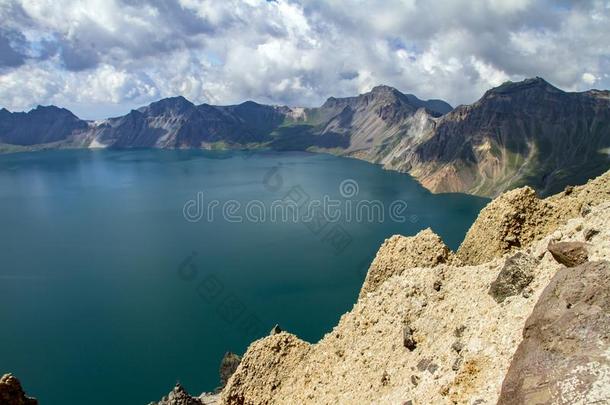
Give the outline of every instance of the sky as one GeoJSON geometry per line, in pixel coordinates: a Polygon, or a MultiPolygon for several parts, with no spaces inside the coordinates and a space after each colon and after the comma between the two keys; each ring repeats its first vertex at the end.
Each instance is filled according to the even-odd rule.
{"type": "Polygon", "coordinates": [[[164,97],[183,95],[194,103],[233,104],[251,100],[263,103],[297,106],[317,106],[330,96],[340,97],[361,94],[382,83],[425,99],[437,97],[455,105],[475,102],[485,90],[509,80],[540,76],[563,90],[610,89],[610,1],[517,0],[395,0],[373,1],[341,0],[275,1],[247,0],[0,0],[0,106],[13,111],[26,111],[38,105],[56,105],[68,108],[82,118],[97,119],[119,115],[164,97]]]}

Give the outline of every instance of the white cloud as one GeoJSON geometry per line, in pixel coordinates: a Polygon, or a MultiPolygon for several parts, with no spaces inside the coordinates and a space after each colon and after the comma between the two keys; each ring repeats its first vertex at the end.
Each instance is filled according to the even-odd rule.
{"type": "Polygon", "coordinates": [[[583,82],[589,85],[593,85],[597,80],[597,78],[593,74],[586,72],[587,73],[583,73],[582,78],[583,82]]]}
{"type": "Polygon", "coordinates": [[[472,57],[471,62],[478,74],[482,81],[486,82],[491,87],[499,86],[499,85],[505,82],[509,79],[508,75],[503,71],[495,68],[495,67],[489,64],[477,59],[476,57],[472,57]]]}
{"type": "Polygon", "coordinates": [[[221,2],[201,0],[0,0],[0,39],[14,47],[5,67],[0,56],[0,103],[16,111],[50,103],[69,107],[85,118],[99,118],[110,112],[117,114],[159,98],[181,94],[197,103],[235,103],[250,99],[268,103],[299,105],[318,105],[328,96],[346,96],[366,91],[381,82],[425,98],[443,98],[453,104],[474,102],[487,89],[504,81],[540,75],[563,89],[582,90],[594,85],[600,88],[609,88],[610,50],[610,19],[607,2],[596,1],[571,4],[552,1],[448,0],[440,2],[419,2],[415,0],[360,1],[284,0],[229,0],[221,2]]]}

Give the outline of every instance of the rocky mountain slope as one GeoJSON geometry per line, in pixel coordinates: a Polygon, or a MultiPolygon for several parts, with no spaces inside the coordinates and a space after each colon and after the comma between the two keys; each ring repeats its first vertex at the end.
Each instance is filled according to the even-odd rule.
{"type": "Polygon", "coordinates": [[[495,196],[507,189],[530,184],[542,194],[551,194],[570,184],[577,184],[602,173],[610,167],[610,92],[594,90],[578,93],[563,92],[538,77],[515,83],[509,82],[490,90],[474,104],[455,108],[440,100],[425,101],[387,86],[377,86],[367,93],[354,97],[330,98],[319,108],[303,108],[261,105],[251,101],[231,106],[195,105],[182,97],[164,99],[128,113],[124,116],[93,122],[80,120],[68,111],[54,107],[40,107],[28,113],[11,113],[4,109],[0,110],[0,151],[9,151],[64,147],[79,148],[270,148],[280,150],[310,150],[358,158],[383,165],[387,169],[408,172],[433,192],[464,192],[484,196],[495,196]]]}
{"type": "Polygon", "coordinates": [[[408,139],[396,139],[396,145],[387,147],[386,156],[378,160],[389,168],[408,171],[432,191],[465,191],[473,194],[493,196],[517,186],[530,185],[543,194],[555,193],[569,184],[578,184],[607,170],[610,160],[608,149],[610,142],[610,92],[593,90],[580,93],[563,92],[538,77],[517,83],[508,83],[488,91],[480,100],[471,105],[458,107],[434,122],[423,142],[414,144],[408,139]]]}
{"type": "Polygon", "coordinates": [[[5,109],[0,109],[0,142],[14,145],[23,146],[41,144],[48,144],[65,140],[75,133],[80,133],[88,128],[88,124],[85,121],[81,120],[69,111],[65,109],[52,106],[45,107],[40,106],[26,113],[22,112],[12,113],[5,109]]]}
{"type": "Polygon", "coordinates": [[[533,403],[546,404],[603,403],[610,402],[610,308],[607,303],[610,283],[610,172],[595,180],[545,200],[539,200],[528,187],[515,190],[491,202],[478,218],[458,252],[452,253],[430,229],[412,237],[395,236],[385,242],[373,262],[359,298],[353,309],[341,317],[338,325],[317,343],[310,344],[287,332],[274,334],[252,343],[222,393],[219,404],[290,404],[297,403],[454,404],[533,403]]]}

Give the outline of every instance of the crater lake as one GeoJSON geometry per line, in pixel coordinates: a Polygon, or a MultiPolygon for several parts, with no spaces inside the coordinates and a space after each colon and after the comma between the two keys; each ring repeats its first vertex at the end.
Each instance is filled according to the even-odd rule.
{"type": "Polygon", "coordinates": [[[193,394],[214,390],[219,384],[218,366],[226,350],[242,354],[252,341],[267,334],[275,324],[307,341],[315,342],[332,329],[342,314],[353,307],[369,265],[383,241],[395,234],[412,235],[430,226],[451,249],[456,249],[487,199],[460,194],[431,194],[408,175],[389,171],[362,161],[320,154],[259,152],[128,150],[64,150],[0,155],[0,373],[11,372],[19,377],[27,393],[46,405],[121,404],[145,404],[166,395],[178,380],[193,394]],[[284,220],[281,215],[271,220],[276,201],[302,201],[336,202],[340,217],[334,220],[284,220]],[[360,201],[378,204],[361,209],[362,219],[356,213],[360,201]],[[346,211],[356,212],[349,219],[346,211]]]}

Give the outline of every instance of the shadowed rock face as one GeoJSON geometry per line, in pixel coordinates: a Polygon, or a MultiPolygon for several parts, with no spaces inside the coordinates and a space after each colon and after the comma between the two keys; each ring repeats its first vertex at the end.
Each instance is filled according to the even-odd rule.
{"type": "Polygon", "coordinates": [[[110,119],[95,130],[94,137],[102,144],[120,148],[145,147],[170,148],[199,148],[207,144],[218,142],[241,145],[265,142],[272,130],[284,121],[284,114],[281,107],[266,106],[251,102],[247,102],[236,106],[214,106],[205,104],[197,106],[182,97],[168,98],[131,112],[126,116],[110,119]]]}
{"type": "Polygon", "coordinates": [[[4,109],[0,110],[0,143],[25,146],[48,144],[55,147],[188,148],[242,148],[265,147],[281,150],[312,150],[350,156],[381,164],[388,169],[408,172],[433,192],[464,192],[485,196],[494,196],[514,187],[530,185],[543,194],[557,192],[567,184],[577,184],[602,173],[610,166],[610,92],[593,90],[579,93],[563,92],[538,77],[515,83],[509,82],[488,91],[474,104],[454,108],[440,100],[422,100],[388,86],[377,86],[369,92],[354,97],[330,98],[319,108],[297,108],[261,105],[251,101],[231,106],[195,105],[182,97],[163,99],[122,116],[95,123],[82,121],[66,110],[55,107],[41,107],[28,113],[11,113],[4,109]]]}
{"type": "Polygon", "coordinates": [[[27,397],[21,386],[19,380],[10,374],[4,374],[0,380],[0,404],[5,405],[37,405],[38,401],[33,398],[27,397]]]}
{"type": "Polygon", "coordinates": [[[229,379],[233,374],[236,370],[240,363],[241,357],[236,354],[230,352],[226,352],[221,362],[219,373],[220,373],[220,382],[219,391],[223,389],[226,385],[229,379]]]}
{"type": "Polygon", "coordinates": [[[4,109],[0,111],[0,143],[19,145],[28,145],[50,143],[66,140],[72,134],[86,130],[88,126],[86,122],[81,120],[69,111],[65,109],[52,106],[44,107],[39,105],[37,108],[26,113],[11,113],[4,109]]]}
{"type": "Polygon", "coordinates": [[[503,384],[501,395],[498,403],[502,405],[532,403],[543,404],[610,403],[610,359],[608,355],[610,348],[610,261],[588,262],[574,268],[562,268],[545,289],[526,323],[522,341],[515,354],[503,384]]]}
{"type": "Polygon", "coordinates": [[[438,120],[432,133],[426,140],[413,147],[410,153],[398,154],[402,157],[387,163],[392,168],[409,171],[431,190],[439,192],[458,191],[481,195],[494,196],[505,190],[524,185],[531,185],[543,194],[559,192],[567,184],[577,184],[604,172],[609,166],[608,154],[601,152],[610,146],[610,93],[597,91],[574,93],[563,92],[538,77],[517,83],[506,83],[485,93],[481,99],[472,105],[458,107],[438,120]]]}

